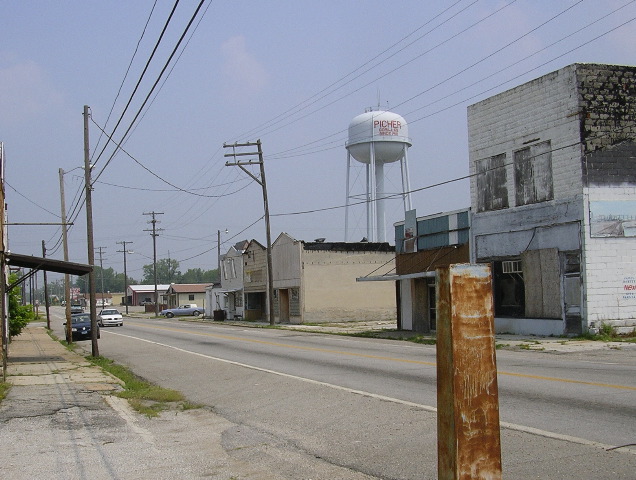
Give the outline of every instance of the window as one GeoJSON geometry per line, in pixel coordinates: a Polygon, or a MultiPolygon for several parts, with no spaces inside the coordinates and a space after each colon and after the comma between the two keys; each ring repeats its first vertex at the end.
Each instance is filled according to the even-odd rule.
{"type": "Polygon", "coordinates": [[[477,208],[478,212],[503,209],[509,206],[508,200],[507,179],[505,165],[506,153],[476,161],[477,183],[477,208]]]}
{"type": "Polygon", "coordinates": [[[518,206],[536,203],[553,199],[552,163],[551,154],[551,141],[545,141],[514,152],[514,165],[516,196],[516,205],[518,206]]]}
{"type": "Polygon", "coordinates": [[[227,279],[232,279],[236,278],[236,271],[235,267],[234,258],[228,258],[230,259],[225,259],[223,263],[224,277],[227,281],[227,279]]]}
{"type": "Polygon", "coordinates": [[[189,294],[188,297],[189,301],[194,301],[195,299],[195,295],[193,294],[189,294]]]}
{"type": "Polygon", "coordinates": [[[525,287],[523,274],[519,272],[504,272],[504,262],[510,267],[510,262],[515,263],[520,260],[516,259],[511,261],[496,261],[493,266],[495,315],[507,317],[523,317],[525,312],[525,287]]]}

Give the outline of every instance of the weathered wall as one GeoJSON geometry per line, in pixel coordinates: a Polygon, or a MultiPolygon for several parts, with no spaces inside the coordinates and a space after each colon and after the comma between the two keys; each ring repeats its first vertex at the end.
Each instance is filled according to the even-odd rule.
{"type": "MultiPolygon", "coordinates": [[[[516,207],[515,180],[513,161],[514,152],[547,140],[551,141],[552,176],[555,199],[567,199],[581,193],[581,177],[579,117],[580,105],[574,92],[576,87],[575,66],[571,65],[468,107],[469,160],[470,173],[475,175],[478,161],[505,153],[505,165],[507,204],[511,207],[516,207]]],[[[471,179],[471,209],[477,213],[478,185],[474,175],[471,179]]],[[[474,219],[478,219],[480,214],[476,213],[474,219]]]]}
{"type": "Polygon", "coordinates": [[[296,240],[283,232],[275,241],[272,246],[273,282],[274,289],[299,287],[301,280],[301,255],[302,243],[296,240]]]}
{"type": "MultiPolygon", "coordinates": [[[[636,328],[636,290],[631,289],[636,282],[636,237],[591,237],[590,232],[589,216],[585,222],[584,241],[585,245],[583,259],[585,275],[584,284],[588,325],[593,321],[598,328],[603,323],[608,323],[626,332],[636,328]]],[[[625,201],[636,202],[636,186],[626,186],[622,187],[597,187],[587,189],[586,207],[589,208],[589,203],[597,201],[625,201]]]]}
{"type": "Polygon", "coordinates": [[[633,141],[636,136],[636,66],[626,66],[591,64],[576,64],[576,79],[579,98],[580,138],[583,143],[585,153],[603,149],[629,139],[633,141]]]}
{"type": "MultiPolygon", "coordinates": [[[[624,285],[636,280],[636,266],[633,254],[636,237],[593,238],[590,233],[590,202],[633,201],[636,197],[636,83],[636,67],[592,64],[574,64],[473,105],[468,108],[470,173],[485,172],[486,168],[501,167],[471,179],[471,195],[473,247],[472,258],[478,261],[515,256],[531,250],[554,248],[561,252],[581,249],[583,294],[582,314],[585,324],[602,321],[630,330],[636,322],[636,295],[630,294],[624,285]],[[539,191],[538,200],[534,199],[533,185],[540,189],[550,172],[539,165],[538,173],[543,176],[538,183],[528,183],[515,178],[514,155],[524,148],[550,140],[553,197],[548,191],[539,191]],[[504,199],[489,198],[504,195],[504,199]]],[[[518,174],[530,164],[517,168],[518,174]]],[[[532,177],[532,168],[527,168],[528,176],[532,177]]]]}
{"type": "MultiPolygon", "coordinates": [[[[585,154],[582,158],[583,178],[586,196],[586,210],[589,211],[590,202],[636,201],[636,86],[636,66],[580,65],[576,72],[580,98],[580,114],[581,136],[585,154]]],[[[585,216],[584,252],[583,257],[585,276],[584,287],[588,325],[594,322],[596,327],[605,322],[613,325],[621,331],[630,331],[636,327],[636,293],[629,288],[636,280],[636,237],[595,237],[591,235],[590,214],[585,216]]]]}
{"type": "Polygon", "coordinates": [[[243,268],[243,283],[245,292],[264,292],[267,288],[267,263],[266,250],[258,244],[251,242],[249,248],[242,254],[243,268]]]}
{"type": "Polygon", "coordinates": [[[393,271],[395,260],[395,252],[355,252],[309,251],[305,250],[302,255],[303,267],[303,290],[304,322],[348,321],[365,320],[394,320],[396,315],[395,282],[389,281],[356,282],[356,278],[371,275],[380,275],[393,271]]]}

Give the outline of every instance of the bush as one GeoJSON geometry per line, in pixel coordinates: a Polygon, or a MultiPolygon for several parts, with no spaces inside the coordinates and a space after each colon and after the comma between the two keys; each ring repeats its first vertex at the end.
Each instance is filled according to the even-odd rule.
{"type": "MultiPolygon", "coordinates": [[[[18,288],[14,287],[8,294],[9,300],[9,306],[8,310],[9,320],[9,335],[13,337],[19,335],[29,322],[35,319],[35,314],[30,305],[22,306],[18,288]]],[[[16,274],[11,274],[9,277],[9,284],[14,283],[18,278],[16,274]]]]}

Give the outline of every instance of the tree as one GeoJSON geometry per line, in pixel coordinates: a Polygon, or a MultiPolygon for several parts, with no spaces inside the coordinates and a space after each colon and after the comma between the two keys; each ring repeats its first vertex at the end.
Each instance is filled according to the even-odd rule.
{"type": "Polygon", "coordinates": [[[180,283],[190,284],[193,283],[213,283],[217,279],[218,275],[217,269],[204,271],[200,268],[196,268],[194,269],[189,269],[181,276],[180,283]]]}
{"type": "MultiPolygon", "coordinates": [[[[163,284],[180,283],[181,273],[178,269],[179,267],[179,261],[172,259],[161,259],[157,261],[157,284],[163,284]]],[[[153,264],[143,266],[144,275],[142,281],[143,284],[154,284],[154,271],[153,264]]]]}
{"type": "MultiPolygon", "coordinates": [[[[8,292],[9,302],[8,314],[9,316],[9,336],[15,336],[19,335],[29,322],[35,319],[35,314],[32,309],[32,305],[21,305],[21,297],[19,294],[19,289],[15,287],[8,292]]],[[[15,283],[19,277],[15,274],[11,274],[9,277],[9,284],[15,283]]]]}
{"type": "MultiPolygon", "coordinates": [[[[108,268],[102,269],[98,266],[94,266],[96,289],[96,293],[102,293],[102,283],[104,292],[123,292],[125,287],[124,274],[115,272],[113,268],[108,268]]],[[[83,276],[81,277],[76,277],[75,281],[73,282],[74,286],[78,287],[82,293],[88,293],[88,276],[83,276]]],[[[128,285],[133,285],[137,283],[134,279],[128,277],[128,285]]]]}

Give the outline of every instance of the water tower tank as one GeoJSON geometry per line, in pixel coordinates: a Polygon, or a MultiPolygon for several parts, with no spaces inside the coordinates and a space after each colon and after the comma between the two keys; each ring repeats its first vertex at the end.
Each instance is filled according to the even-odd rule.
{"type": "Polygon", "coordinates": [[[406,211],[411,209],[407,154],[411,142],[408,136],[408,126],[404,118],[396,113],[378,110],[366,112],[357,116],[350,122],[348,130],[348,140],[345,145],[348,153],[347,164],[347,202],[345,214],[345,241],[348,235],[348,216],[349,202],[352,197],[350,190],[350,179],[351,157],[361,163],[365,164],[366,172],[367,237],[371,241],[386,242],[385,208],[384,204],[387,198],[384,188],[384,164],[400,161],[401,165],[404,206],[406,211]]]}
{"type": "Polygon", "coordinates": [[[390,163],[400,160],[404,154],[404,148],[412,146],[408,137],[408,126],[404,118],[398,114],[386,111],[369,111],[357,116],[350,122],[348,132],[348,139],[346,147],[354,159],[362,163],[369,163],[371,156],[370,142],[374,144],[375,160],[384,163],[390,163]]]}

